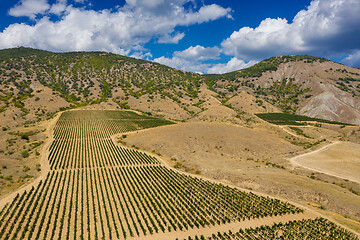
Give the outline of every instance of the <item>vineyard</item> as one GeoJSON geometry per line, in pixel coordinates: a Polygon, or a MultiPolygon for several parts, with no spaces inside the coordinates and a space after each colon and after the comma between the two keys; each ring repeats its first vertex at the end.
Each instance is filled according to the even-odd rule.
{"type": "Polygon", "coordinates": [[[240,229],[238,232],[234,233],[230,231],[225,233],[221,233],[219,232],[209,237],[199,236],[201,237],[195,236],[194,238],[190,237],[185,240],[222,240],[245,239],[256,239],[260,240],[275,239],[310,239],[323,240],[336,239],[357,240],[358,238],[353,234],[348,231],[337,226],[333,223],[323,218],[317,218],[313,220],[309,219],[300,220],[296,221],[291,221],[284,224],[282,223],[274,224],[271,226],[263,226],[255,228],[240,229]]]}
{"type": "MultiPolygon", "coordinates": [[[[304,211],[288,203],[275,199],[254,194],[180,173],[167,168],[156,158],[139,151],[116,145],[111,139],[111,135],[173,123],[168,121],[123,111],[70,111],[62,114],[53,130],[53,140],[49,149],[49,161],[51,169],[45,179],[30,190],[18,195],[0,211],[0,239],[123,239],[161,233],[208,227],[233,222],[272,216],[300,213],[304,211]]],[[[270,236],[268,232],[277,232],[271,228],[263,236],[270,236]]],[[[233,239],[217,236],[213,239],[233,239]]],[[[295,229],[292,224],[290,229],[295,229]]],[[[229,235],[225,232],[222,236],[229,235]]],[[[307,223],[301,223],[306,227],[307,223]]]]}
{"type": "Polygon", "coordinates": [[[278,125],[298,125],[300,126],[308,124],[305,122],[311,122],[324,123],[337,125],[348,126],[352,126],[352,124],[345,123],[333,121],[322,119],[317,118],[313,118],[306,116],[293,114],[285,113],[259,113],[254,115],[270,123],[278,125]]]}
{"type": "Polygon", "coordinates": [[[158,164],[159,162],[154,158],[136,151],[116,146],[110,137],[115,134],[168,124],[172,123],[165,120],[141,116],[133,112],[117,111],[75,111],[63,113],[56,125],[54,129],[54,140],[50,148],[50,153],[49,158],[51,169],[71,169],[100,167],[133,165],[146,164],[158,164]]]}

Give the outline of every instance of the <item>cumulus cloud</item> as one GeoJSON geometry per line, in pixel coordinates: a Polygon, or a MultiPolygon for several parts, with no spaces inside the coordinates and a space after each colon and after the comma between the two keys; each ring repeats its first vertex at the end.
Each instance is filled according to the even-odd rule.
{"type": "Polygon", "coordinates": [[[342,63],[349,66],[354,67],[360,68],[360,50],[358,50],[353,53],[349,55],[349,56],[342,60],[342,63]]]}
{"type": "MultiPolygon", "coordinates": [[[[56,51],[93,50],[103,50],[123,54],[128,54],[133,51],[143,50],[143,45],[153,39],[161,43],[176,43],[184,37],[184,33],[177,32],[175,28],[179,26],[187,26],[214,20],[219,18],[228,16],[231,10],[215,4],[209,5],[204,5],[197,9],[191,5],[191,0],[127,0],[125,5],[115,10],[106,10],[98,11],[82,8],[76,8],[70,5],[64,6],[63,1],[58,1],[56,5],[33,9],[27,13],[20,14],[19,10],[17,16],[34,16],[38,13],[48,12],[51,6],[51,13],[62,14],[59,21],[51,21],[49,16],[46,14],[37,20],[35,24],[31,25],[23,23],[19,24],[12,24],[5,29],[0,34],[0,48],[7,48],[17,46],[26,46],[56,51]]],[[[24,6],[33,0],[23,0],[19,6],[24,6]]],[[[44,5],[47,0],[36,0],[40,2],[44,5]]],[[[14,10],[12,12],[15,17],[14,10]]]]}
{"type": "Polygon", "coordinates": [[[21,1],[8,11],[9,15],[17,17],[25,16],[31,18],[31,19],[35,19],[37,14],[44,14],[50,7],[50,6],[47,1],[48,0],[21,0],[21,1]]]}
{"type": "Polygon", "coordinates": [[[183,51],[175,51],[173,55],[178,58],[180,58],[191,61],[199,61],[212,59],[216,59],[220,54],[220,49],[217,47],[205,47],[198,45],[194,47],[192,46],[187,49],[183,51]]]}
{"type": "Polygon", "coordinates": [[[290,23],[285,19],[280,18],[274,19],[268,18],[262,21],[258,27],[254,28],[244,27],[232,33],[230,37],[226,39],[221,43],[224,53],[242,59],[261,59],[275,55],[292,54],[309,54],[325,56],[330,56],[336,54],[345,54],[360,48],[360,1],[356,0],[313,0],[308,8],[299,12],[290,23]]]}
{"type": "Polygon", "coordinates": [[[57,2],[50,6],[52,7],[49,9],[49,13],[51,13],[57,15],[61,15],[66,9],[67,5],[67,1],[65,0],[58,0],[57,2]]]}
{"type": "Polygon", "coordinates": [[[158,39],[158,43],[170,43],[177,44],[185,35],[185,34],[181,32],[177,32],[172,35],[168,34],[165,34],[158,39]]]}
{"type": "Polygon", "coordinates": [[[202,74],[206,72],[210,66],[210,64],[185,60],[185,59],[175,57],[169,58],[162,56],[163,57],[155,58],[154,61],[159,63],[165,65],[178,69],[186,71],[189,71],[202,74]]]}
{"type": "Polygon", "coordinates": [[[257,63],[257,61],[251,61],[245,62],[244,60],[238,59],[235,57],[231,58],[227,63],[224,64],[220,63],[213,66],[208,69],[207,73],[212,74],[220,74],[234,71],[242,69],[247,68],[257,63]]]}
{"type": "Polygon", "coordinates": [[[200,73],[206,73],[211,65],[211,64],[203,62],[207,60],[217,59],[220,54],[220,49],[217,47],[205,47],[198,45],[194,47],[192,46],[182,51],[174,51],[172,58],[160,57],[153,60],[159,63],[173,67],[179,69],[189,71],[200,73]]]}
{"type": "Polygon", "coordinates": [[[182,51],[178,51],[174,52],[171,58],[163,57],[160,57],[153,60],[159,63],[179,69],[203,74],[206,73],[213,74],[217,74],[229,72],[249,67],[257,63],[259,61],[246,61],[239,59],[235,57],[231,58],[227,63],[213,63],[213,61],[207,61],[218,59],[221,53],[221,49],[217,47],[205,47],[199,45],[195,46],[192,46],[182,51]]]}

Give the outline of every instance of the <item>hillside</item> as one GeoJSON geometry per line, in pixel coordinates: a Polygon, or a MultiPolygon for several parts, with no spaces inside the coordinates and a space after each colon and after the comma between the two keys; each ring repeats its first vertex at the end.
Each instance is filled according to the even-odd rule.
{"type": "Polygon", "coordinates": [[[258,105],[262,105],[264,100],[279,108],[281,111],[342,122],[360,124],[360,70],[352,68],[321,58],[305,56],[283,56],[268,59],[253,66],[247,69],[220,75],[207,75],[206,78],[208,85],[217,92],[232,96],[240,91],[247,91],[258,99],[258,105]]]}
{"type": "MultiPolygon", "coordinates": [[[[15,186],[27,181],[30,176],[36,176],[40,170],[37,161],[40,147],[44,141],[45,121],[52,118],[57,112],[72,108],[95,109],[133,109],[147,114],[177,121],[193,121],[224,122],[252,128],[257,126],[273,133],[272,125],[258,117],[259,113],[285,112],[355,124],[360,124],[360,70],[347,67],[322,58],[303,56],[292,56],[274,57],[263,61],[249,68],[225,74],[213,75],[201,75],[178,70],[159,64],[104,52],[83,52],[55,53],[34,49],[21,47],[10,49],[0,50],[0,120],[3,134],[0,139],[0,158],[4,159],[2,172],[10,176],[17,175],[20,179],[9,177],[15,186]],[[8,167],[13,170],[16,165],[16,170],[9,171],[8,167]],[[24,140],[22,135],[28,135],[24,140]]],[[[289,143],[311,146],[322,139],[286,139],[289,143]]],[[[359,141],[352,135],[342,136],[353,141],[359,141]]],[[[7,180],[3,185],[9,185],[7,180]]]]}
{"type": "Polygon", "coordinates": [[[0,110],[9,125],[14,125],[45,120],[60,110],[107,102],[120,108],[131,108],[173,119],[182,120],[192,118],[234,120],[235,116],[246,114],[246,119],[253,118],[255,113],[282,111],[342,122],[360,124],[360,106],[359,102],[360,86],[360,70],[347,67],[322,58],[303,56],[286,56],[267,59],[247,69],[220,75],[202,75],[181,71],[159,64],[104,52],[87,52],[53,53],[46,51],[20,47],[0,51],[0,110]],[[220,110],[224,113],[219,116],[214,114],[220,110]]]}

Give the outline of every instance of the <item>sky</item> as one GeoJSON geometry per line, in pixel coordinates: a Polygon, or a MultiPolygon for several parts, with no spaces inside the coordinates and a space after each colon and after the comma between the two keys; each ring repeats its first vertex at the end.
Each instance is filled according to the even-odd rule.
{"type": "Polygon", "coordinates": [[[273,56],[302,54],[323,57],[354,67],[360,68],[360,0],[250,0],[121,0],[0,0],[0,49],[22,46],[58,52],[79,51],[105,51],[153,61],[179,69],[200,73],[225,73],[248,67],[260,61],[273,56]]]}

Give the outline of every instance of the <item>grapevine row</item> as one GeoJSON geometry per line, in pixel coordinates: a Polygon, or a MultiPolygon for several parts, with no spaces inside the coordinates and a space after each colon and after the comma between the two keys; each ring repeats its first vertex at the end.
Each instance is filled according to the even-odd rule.
{"type": "Polygon", "coordinates": [[[294,221],[290,221],[286,223],[276,223],[270,226],[262,226],[254,228],[241,229],[237,232],[233,233],[232,231],[222,233],[218,232],[206,237],[202,235],[193,237],[189,237],[183,240],[229,240],[246,239],[269,240],[296,239],[306,239],[327,240],[331,239],[344,240],[358,240],[359,238],[354,234],[346,230],[323,218],[316,218],[315,220],[307,219],[294,221]]]}

